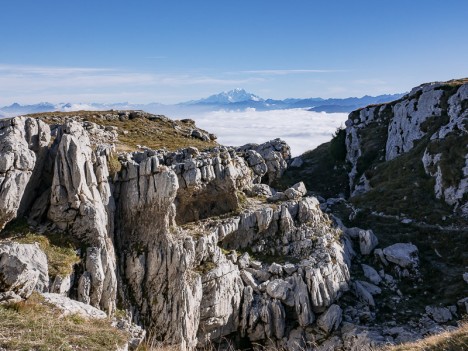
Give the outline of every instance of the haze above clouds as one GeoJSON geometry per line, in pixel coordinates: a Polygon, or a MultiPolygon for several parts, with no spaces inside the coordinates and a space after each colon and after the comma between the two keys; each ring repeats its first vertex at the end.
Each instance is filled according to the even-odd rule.
{"type": "Polygon", "coordinates": [[[298,109],[263,111],[257,111],[253,108],[242,111],[215,111],[189,116],[196,121],[197,126],[218,135],[218,142],[224,145],[239,146],[249,143],[262,143],[275,138],[281,138],[289,144],[293,156],[298,156],[304,152],[315,148],[322,143],[329,141],[337,128],[344,125],[348,115],[347,113],[319,113],[298,109]]]}
{"type": "Polygon", "coordinates": [[[125,101],[136,103],[158,102],[168,104],[202,98],[223,90],[241,87],[261,96],[274,99],[319,97],[332,98],[400,93],[426,82],[464,77],[468,75],[468,45],[461,45],[468,35],[466,20],[468,2],[464,0],[441,2],[436,0],[414,1],[401,0],[323,1],[298,0],[293,2],[268,0],[246,1],[223,1],[215,0],[193,1],[157,1],[143,0],[136,2],[119,0],[81,1],[47,0],[47,6],[36,0],[2,1],[0,16],[0,106],[14,103],[33,104],[42,101],[59,102],[106,103],[125,101]]]}

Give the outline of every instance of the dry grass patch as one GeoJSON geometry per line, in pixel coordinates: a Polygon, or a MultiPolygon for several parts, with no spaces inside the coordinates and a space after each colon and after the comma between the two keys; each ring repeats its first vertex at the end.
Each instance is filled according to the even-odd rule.
{"type": "Polygon", "coordinates": [[[67,118],[78,117],[83,121],[87,121],[95,123],[102,126],[112,126],[118,128],[118,141],[116,145],[117,151],[126,151],[126,152],[138,150],[137,144],[152,149],[159,149],[166,148],[171,151],[192,146],[201,149],[205,149],[214,147],[218,145],[215,141],[204,141],[187,135],[187,131],[196,128],[192,120],[172,120],[163,116],[159,116],[147,114],[149,118],[143,117],[130,119],[106,118],[106,115],[118,115],[118,111],[79,111],[75,112],[54,112],[31,114],[30,117],[36,118],[40,119],[49,124],[53,124],[64,123],[67,118]]]}
{"type": "Polygon", "coordinates": [[[76,240],[66,233],[57,233],[59,232],[39,234],[31,231],[25,220],[20,219],[8,225],[0,235],[0,240],[7,239],[24,244],[31,244],[38,243],[42,251],[46,254],[47,258],[49,273],[50,277],[60,276],[64,277],[72,273],[74,265],[80,262],[80,259],[76,252],[79,244],[76,240]]]}
{"type": "Polygon", "coordinates": [[[19,303],[7,305],[0,305],[0,348],[14,351],[19,350],[63,350],[114,351],[125,343],[128,337],[125,333],[111,326],[110,321],[106,319],[93,319],[87,320],[77,315],[61,316],[61,312],[45,303],[41,295],[35,293],[27,300],[19,303]]]}
{"type": "Polygon", "coordinates": [[[464,351],[468,350],[468,322],[465,322],[456,330],[452,332],[447,332],[431,336],[416,342],[393,346],[383,349],[385,351],[464,351]]]}

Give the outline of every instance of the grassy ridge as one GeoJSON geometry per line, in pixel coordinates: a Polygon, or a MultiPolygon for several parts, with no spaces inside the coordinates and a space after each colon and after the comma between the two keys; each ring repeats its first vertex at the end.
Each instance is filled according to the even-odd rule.
{"type": "Polygon", "coordinates": [[[145,114],[152,118],[141,117],[137,118],[107,119],[102,116],[109,115],[117,115],[117,111],[78,111],[76,112],[54,112],[31,114],[30,117],[36,118],[40,119],[49,124],[53,124],[64,123],[67,118],[78,117],[80,120],[95,123],[102,126],[117,127],[118,137],[118,141],[116,145],[117,151],[134,151],[138,149],[137,145],[145,146],[151,149],[157,149],[166,148],[170,151],[174,151],[181,148],[194,147],[201,149],[211,148],[218,144],[214,141],[205,141],[189,136],[186,132],[196,127],[192,120],[172,120],[163,116],[156,116],[145,114]]]}

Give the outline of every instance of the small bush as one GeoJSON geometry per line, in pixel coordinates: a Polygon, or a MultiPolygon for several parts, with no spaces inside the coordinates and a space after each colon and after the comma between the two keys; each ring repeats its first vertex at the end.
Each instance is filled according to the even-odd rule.
{"type": "Polygon", "coordinates": [[[112,179],[122,168],[122,166],[116,155],[113,152],[108,159],[107,162],[109,174],[112,179]]]}
{"type": "Polygon", "coordinates": [[[341,127],[336,130],[330,143],[329,151],[334,160],[339,161],[344,161],[347,153],[345,141],[346,139],[346,130],[342,127],[341,127]]]}

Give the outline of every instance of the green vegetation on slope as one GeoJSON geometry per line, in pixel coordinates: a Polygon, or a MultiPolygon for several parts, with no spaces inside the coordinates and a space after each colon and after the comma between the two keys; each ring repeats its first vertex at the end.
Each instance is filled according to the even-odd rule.
{"type": "MultiPolygon", "coordinates": [[[[379,240],[379,247],[383,248],[399,242],[406,243],[412,243],[418,247],[420,260],[420,268],[422,281],[417,284],[404,284],[398,285],[405,296],[414,298],[400,302],[398,310],[403,312],[408,310],[424,312],[425,306],[434,304],[449,305],[467,296],[468,288],[462,277],[468,262],[468,253],[466,242],[468,235],[468,228],[445,228],[438,225],[433,225],[415,222],[407,224],[402,223],[399,219],[375,215],[368,210],[362,210],[350,220],[351,209],[344,204],[337,204],[333,209],[333,213],[343,220],[344,224],[348,227],[356,227],[368,229],[372,229],[379,240]]],[[[393,310],[387,311],[381,311],[377,315],[378,319],[392,318],[393,310]]],[[[372,261],[375,257],[367,257],[372,261]]],[[[373,265],[377,262],[368,262],[373,265]]]]}
{"type": "Polygon", "coordinates": [[[308,191],[314,192],[326,197],[335,197],[341,194],[344,195],[349,195],[349,187],[346,162],[345,161],[346,152],[345,143],[345,129],[338,129],[330,142],[322,144],[315,149],[307,152],[300,156],[303,161],[302,167],[292,168],[288,168],[282,178],[273,186],[281,189],[285,189],[300,181],[304,182],[308,191]]]}
{"type": "Polygon", "coordinates": [[[426,221],[430,223],[440,223],[442,217],[449,217],[452,211],[450,207],[443,201],[436,199],[434,192],[434,179],[425,173],[421,160],[425,149],[426,142],[419,142],[417,146],[410,151],[390,161],[376,165],[373,169],[367,171],[366,175],[370,181],[371,190],[350,200],[360,208],[367,209],[391,215],[405,216],[426,221]]]}

